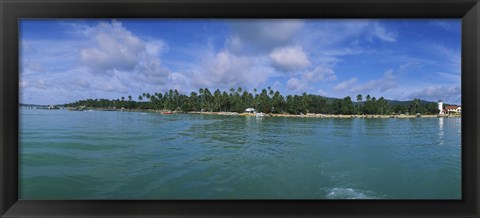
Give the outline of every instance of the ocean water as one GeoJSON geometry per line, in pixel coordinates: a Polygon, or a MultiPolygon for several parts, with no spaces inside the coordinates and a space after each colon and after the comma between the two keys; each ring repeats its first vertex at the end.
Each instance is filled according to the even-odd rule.
{"type": "Polygon", "coordinates": [[[461,118],[364,119],[333,119],[229,116],[188,114],[162,115],[157,113],[47,110],[20,109],[19,149],[19,199],[461,199],[461,118]]]}

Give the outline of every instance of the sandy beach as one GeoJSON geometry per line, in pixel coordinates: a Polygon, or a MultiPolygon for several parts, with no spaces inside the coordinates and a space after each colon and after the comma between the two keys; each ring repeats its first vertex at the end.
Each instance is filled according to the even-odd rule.
{"type": "MultiPolygon", "coordinates": [[[[290,117],[313,118],[341,118],[345,119],[350,118],[363,118],[374,119],[397,118],[436,118],[440,116],[437,115],[422,115],[418,117],[415,115],[407,115],[403,114],[397,115],[346,115],[324,114],[318,114],[310,113],[297,115],[295,114],[282,114],[262,113],[263,116],[278,117],[290,117]]],[[[204,112],[195,111],[191,112],[188,112],[188,114],[219,115],[230,116],[257,116],[256,113],[248,113],[226,112],[204,112]]],[[[123,111],[128,112],[140,112],[163,113],[169,111],[167,110],[140,109],[125,109],[123,111]]],[[[97,108],[85,108],[84,110],[112,111],[122,111],[122,110],[117,109],[97,108]]],[[[451,114],[449,115],[444,115],[440,117],[462,117],[461,114],[451,114]]],[[[180,114],[186,112],[176,111],[172,111],[173,114],[179,113],[180,114]]],[[[71,110],[74,108],[66,108],[71,110]]]]}
{"type": "MultiPolygon", "coordinates": [[[[323,114],[317,114],[309,113],[301,115],[289,114],[277,114],[263,113],[264,116],[279,117],[292,117],[315,118],[381,118],[379,119],[385,118],[437,118],[439,115],[422,115],[418,117],[415,115],[407,115],[403,114],[399,115],[345,115],[323,114]]],[[[256,116],[256,113],[246,113],[226,112],[188,112],[191,114],[196,114],[217,115],[250,116],[256,116]]],[[[444,117],[461,117],[461,115],[457,115],[451,114],[453,115],[443,116],[444,117]]]]}

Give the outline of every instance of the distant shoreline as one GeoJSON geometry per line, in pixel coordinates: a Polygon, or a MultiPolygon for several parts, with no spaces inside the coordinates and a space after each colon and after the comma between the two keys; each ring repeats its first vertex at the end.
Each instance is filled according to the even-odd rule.
{"type": "MultiPolygon", "coordinates": [[[[400,118],[436,118],[440,116],[436,115],[422,115],[418,117],[415,115],[407,115],[403,114],[397,115],[376,115],[378,114],[370,115],[365,114],[361,115],[356,114],[348,115],[322,114],[315,114],[311,113],[303,114],[282,114],[260,113],[266,117],[288,117],[311,118],[340,118],[344,119],[349,118],[368,118],[373,119],[400,118]]],[[[257,116],[257,113],[248,113],[226,112],[200,112],[198,111],[188,112],[172,111],[172,114],[189,114],[212,115],[235,116],[257,116]]],[[[164,113],[169,111],[167,110],[141,109],[124,109],[123,112],[141,112],[160,113],[164,113]]],[[[123,111],[119,109],[98,108],[85,108],[85,110],[106,111],[123,111]]],[[[444,115],[439,117],[461,117],[461,114],[451,114],[449,115],[444,115]]],[[[68,109],[73,109],[71,108],[65,108],[68,109]]]]}

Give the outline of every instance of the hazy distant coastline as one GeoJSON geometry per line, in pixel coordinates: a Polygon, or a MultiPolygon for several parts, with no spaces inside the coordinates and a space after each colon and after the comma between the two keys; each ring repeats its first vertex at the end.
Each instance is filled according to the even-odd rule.
{"type": "MultiPolygon", "coordinates": [[[[333,98],[304,93],[300,95],[283,95],[269,87],[261,90],[253,89],[253,92],[249,92],[239,87],[237,89],[231,88],[228,92],[217,89],[212,92],[207,88],[201,88],[196,92],[192,92],[188,95],[181,93],[177,90],[170,90],[164,93],[143,93],[137,97],[137,102],[131,95],[115,99],[87,99],[61,105],[49,106],[50,109],[58,107],[68,108],[70,110],[82,110],[131,111],[166,111],[186,113],[194,113],[199,112],[224,114],[228,113],[241,114],[247,112],[267,114],[273,116],[301,116],[324,117],[383,117],[402,116],[400,117],[435,115],[439,114],[437,102],[430,102],[416,98],[410,101],[402,101],[388,100],[383,97],[376,98],[375,96],[358,94],[354,100],[349,96],[342,98],[333,98]]],[[[450,105],[445,102],[445,106],[450,105]]]]}

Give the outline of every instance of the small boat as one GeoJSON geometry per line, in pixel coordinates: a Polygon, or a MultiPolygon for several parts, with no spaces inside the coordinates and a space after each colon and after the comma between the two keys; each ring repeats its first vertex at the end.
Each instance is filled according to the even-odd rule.
{"type": "Polygon", "coordinates": [[[421,117],[421,115],[422,114],[418,113],[416,115],[417,118],[421,117]]]}
{"type": "Polygon", "coordinates": [[[171,111],[163,111],[165,112],[161,112],[161,114],[167,114],[165,115],[173,114],[173,112],[171,111]]]}

